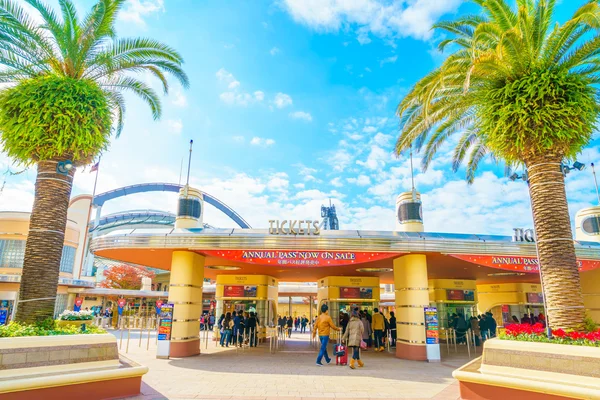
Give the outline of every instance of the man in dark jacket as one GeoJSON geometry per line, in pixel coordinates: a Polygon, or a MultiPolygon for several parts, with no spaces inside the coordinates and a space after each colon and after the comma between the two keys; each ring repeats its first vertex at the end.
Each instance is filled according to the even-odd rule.
{"type": "Polygon", "coordinates": [[[254,312],[251,312],[246,324],[246,328],[248,333],[249,341],[249,346],[252,347],[256,347],[256,342],[257,332],[256,334],[257,326],[257,321],[254,312]]]}
{"type": "Polygon", "coordinates": [[[233,313],[232,311],[232,318],[234,323],[233,332],[233,337],[232,342],[235,347],[238,343],[238,338],[242,336],[242,333],[240,333],[240,321],[242,313],[241,311],[237,312],[236,314],[235,310],[233,313]]]}
{"type": "Polygon", "coordinates": [[[488,328],[490,332],[490,337],[495,337],[496,335],[497,324],[494,318],[493,319],[493,315],[491,312],[487,312],[486,315],[486,320],[488,323],[488,328]]]}
{"type": "Polygon", "coordinates": [[[395,312],[390,312],[390,316],[389,323],[390,327],[391,343],[390,342],[391,347],[395,347],[396,345],[396,335],[397,333],[395,312]]]}

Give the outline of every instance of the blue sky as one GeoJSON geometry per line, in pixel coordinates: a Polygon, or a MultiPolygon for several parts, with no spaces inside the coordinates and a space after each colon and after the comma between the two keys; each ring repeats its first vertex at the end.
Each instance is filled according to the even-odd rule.
{"type": "MultiPolygon", "coordinates": [[[[118,23],[119,36],[148,36],[162,40],[182,52],[192,86],[186,92],[174,82],[169,95],[163,98],[164,112],[161,121],[153,121],[147,107],[135,98],[129,98],[125,130],[102,158],[97,192],[142,182],[179,182],[181,159],[187,163],[188,141],[194,139],[191,184],[225,201],[255,227],[266,227],[268,219],[314,219],[320,216],[320,205],[331,199],[337,207],[342,229],[394,230],[394,207],[396,195],[411,188],[408,157],[396,158],[392,153],[399,126],[393,111],[403,95],[419,79],[444,59],[435,49],[440,37],[429,29],[433,22],[477,9],[459,0],[267,0],[263,1],[129,0],[118,23]]],[[[446,147],[427,172],[416,171],[416,184],[423,197],[425,226],[427,231],[511,234],[511,227],[531,227],[529,201],[525,184],[503,178],[503,166],[485,163],[472,187],[464,183],[464,171],[450,172],[451,146],[446,147]]],[[[16,176],[8,176],[0,200],[0,210],[31,210],[35,169],[16,176]]],[[[168,194],[133,195],[107,204],[102,214],[128,209],[158,209],[175,211],[175,196],[168,194]]],[[[568,175],[568,194],[572,213],[597,202],[590,170],[568,175]]],[[[76,176],[74,194],[91,193],[95,175],[81,170],[76,176]]],[[[235,224],[208,206],[205,223],[231,228],[235,224]]],[[[598,162],[600,156],[595,142],[579,158],[583,163],[598,162]]],[[[572,1],[559,5],[557,19],[565,19],[582,1],[572,1]]],[[[0,153],[0,168],[20,171],[0,153]]],[[[82,14],[93,1],[75,1],[82,14]]]]}

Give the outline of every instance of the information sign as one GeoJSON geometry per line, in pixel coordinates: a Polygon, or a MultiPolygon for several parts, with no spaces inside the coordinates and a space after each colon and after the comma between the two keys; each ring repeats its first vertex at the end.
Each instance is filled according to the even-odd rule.
{"type": "Polygon", "coordinates": [[[526,293],[527,301],[527,303],[532,304],[543,304],[543,293],[526,293]]]}
{"type": "Polygon", "coordinates": [[[257,286],[237,285],[226,285],[224,288],[224,292],[223,297],[257,297],[257,286]]]}
{"type": "Polygon", "coordinates": [[[373,289],[365,287],[340,287],[340,299],[373,299],[373,289]]]}
{"type": "Polygon", "coordinates": [[[171,339],[171,335],[173,316],[173,304],[163,304],[159,315],[158,340],[161,341],[168,341],[171,339]]]}
{"type": "Polygon", "coordinates": [[[438,322],[437,309],[434,307],[425,308],[425,316],[426,338],[426,344],[439,344],[439,339],[438,322]]]}
{"type": "Polygon", "coordinates": [[[370,252],[318,251],[275,250],[201,250],[205,255],[236,262],[265,265],[273,265],[300,268],[307,268],[323,266],[330,266],[353,265],[397,257],[403,253],[370,252]]]}
{"type": "Polygon", "coordinates": [[[0,308],[0,325],[5,325],[7,324],[8,312],[8,308],[0,308]]]}
{"type": "Polygon", "coordinates": [[[441,360],[439,345],[439,328],[437,311],[437,307],[425,307],[424,310],[425,321],[426,339],[426,346],[427,358],[429,362],[437,362],[441,360]]]}

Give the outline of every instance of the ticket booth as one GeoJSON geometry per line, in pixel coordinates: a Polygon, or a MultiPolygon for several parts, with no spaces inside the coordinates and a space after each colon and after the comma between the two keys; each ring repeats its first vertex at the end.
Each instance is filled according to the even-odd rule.
{"type": "Polygon", "coordinates": [[[439,328],[443,330],[450,328],[451,317],[454,313],[463,315],[468,324],[470,318],[477,315],[477,288],[475,280],[434,279],[428,281],[429,289],[430,305],[437,308],[439,328]]]}
{"type": "Polygon", "coordinates": [[[277,313],[278,291],[278,282],[275,278],[264,275],[218,275],[216,281],[216,290],[215,294],[216,304],[216,319],[218,320],[221,315],[230,312],[252,312],[256,313],[261,331],[265,331],[265,327],[275,326],[277,313]]]}
{"type": "Polygon", "coordinates": [[[345,312],[349,314],[353,308],[358,307],[362,310],[366,310],[372,315],[373,309],[379,305],[380,299],[379,277],[326,277],[318,280],[318,314],[322,304],[327,304],[329,308],[329,313],[335,324],[339,324],[340,316],[340,312],[345,312]]]}
{"type": "Polygon", "coordinates": [[[491,311],[494,318],[499,326],[504,326],[513,322],[512,316],[516,316],[520,321],[524,314],[533,314],[536,316],[544,312],[542,289],[540,284],[530,283],[505,283],[501,284],[487,284],[477,285],[478,297],[479,301],[478,308],[480,313],[491,311]]]}

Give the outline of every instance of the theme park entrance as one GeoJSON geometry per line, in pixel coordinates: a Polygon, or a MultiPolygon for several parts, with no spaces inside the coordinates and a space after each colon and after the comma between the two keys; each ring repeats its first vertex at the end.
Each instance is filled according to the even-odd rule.
{"type": "MultiPolygon", "coordinates": [[[[380,284],[393,285],[397,336],[396,357],[413,360],[428,360],[430,347],[439,345],[440,338],[452,338],[450,318],[455,312],[464,318],[493,310],[496,321],[501,325],[518,310],[539,310],[539,267],[535,243],[520,241],[511,236],[424,232],[420,195],[414,191],[398,195],[396,207],[396,231],[320,230],[318,221],[297,220],[265,221],[266,229],[251,229],[241,221],[241,229],[212,229],[203,224],[204,201],[210,198],[197,189],[181,188],[175,229],[169,233],[116,234],[93,238],[90,249],[97,255],[109,259],[171,271],[168,303],[173,304],[170,357],[194,356],[200,353],[200,317],[202,313],[204,278],[216,281],[217,317],[225,311],[235,309],[256,310],[260,326],[266,329],[276,326],[278,282],[318,282],[318,304],[328,304],[334,321],[338,320],[340,309],[374,307],[381,302],[380,284]]],[[[600,321],[600,311],[595,301],[600,293],[600,244],[592,241],[574,241],[579,265],[586,309],[596,321],[600,321]]],[[[238,220],[239,215],[229,212],[238,220]]]]}

